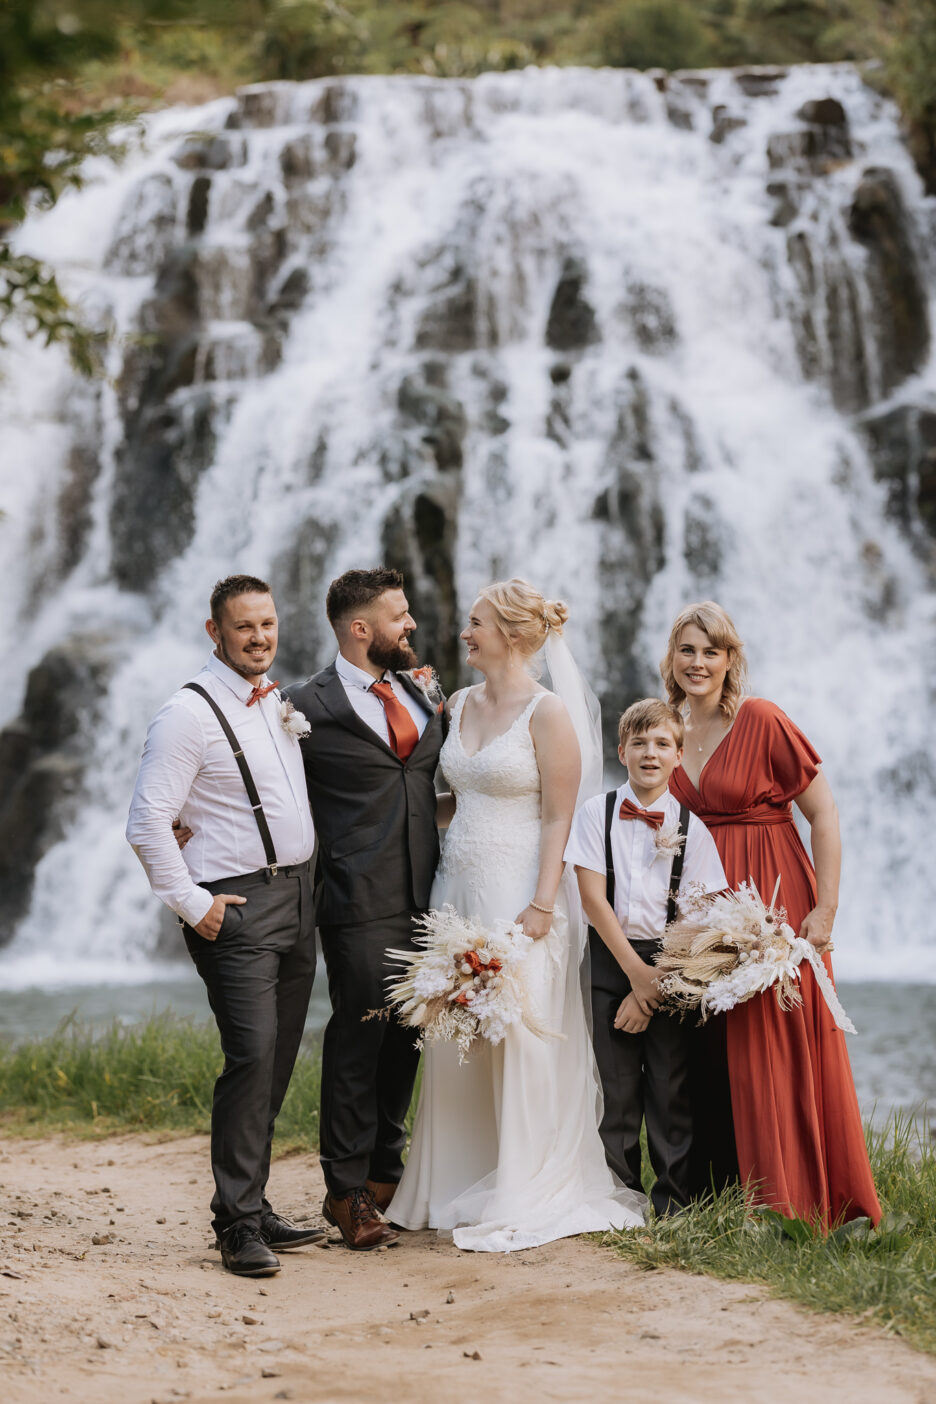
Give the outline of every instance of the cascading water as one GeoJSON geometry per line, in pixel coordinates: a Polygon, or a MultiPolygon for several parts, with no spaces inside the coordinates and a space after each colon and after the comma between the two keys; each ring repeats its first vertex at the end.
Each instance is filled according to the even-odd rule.
{"type": "Polygon", "coordinates": [[[656,666],[673,612],[691,599],[713,596],[728,606],[749,645],[754,689],[783,704],[818,745],[841,807],[847,854],[836,963],[842,974],[936,978],[936,938],[920,844],[934,827],[932,527],[936,526],[934,371],[928,345],[933,276],[923,253],[932,212],[900,140],[896,113],[847,67],[658,76],[617,71],[539,70],[461,81],[377,77],[257,88],[197,110],[165,112],[147,122],[140,151],[118,168],[95,162],[86,188],[22,230],[21,245],[47,258],[90,313],[118,328],[105,385],[78,382],[57,350],[18,344],[3,357],[2,543],[17,667],[0,702],[0,852],[9,923],[0,980],[11,984],[151,973],[167,924],[122,836],[127,804],[148,716],[199,665],[208,647],[201,625],[213,580],[236,569],[269,576],[278,594],[283,644],[275,672],[284,681],[318,668],[333,651],[322,609],[326,582],[345,567],[385,559],[406,568],[424,652],[451,685],[460,671],[457,626],[479,582],[521,572],[571,603],[570,640],[603,699],[608,736],[619,708],[658,685],[656,666]]]}

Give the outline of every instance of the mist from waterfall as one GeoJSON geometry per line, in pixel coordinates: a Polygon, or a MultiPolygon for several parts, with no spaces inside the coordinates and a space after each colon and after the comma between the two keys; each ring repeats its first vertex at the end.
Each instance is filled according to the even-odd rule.
{"type": "Polygon", "coordinates": [[[340,570],[389,558],[406,564],[428,660],[461,668],[453,637],[479,583],[518,572],[570,604],[569,642],[602,698],[606,733],[635,694],[659,691],[657,668],[673,613],[694,598],[717,598],[732,614],[749,649],[753,690],[780,703],[818,747],[841,811],[846,854],[835,963],[842,976],[936,980],[936,931],[924,855],[936,822],[934,589],[917,524],[897,521],[870,456],[862,417],[936,392],[933,358],[895,384],[882,351],[866,250],[848,234],[847,212],[866,169],[892,171],[931,302],[936,280],[924,259],[932,212],[901,141],[897,114],[848,66],[795,69],[762,84],[725,71],[671,78],[609,70],[530,70],[463,81],[380,77],[273,86],[147,120],[139,149],[121,165],[95,160],[86,186],[23,227],[20,244],[49,261],[89,314],[117,325],[106,385],[78,381],[59,349],[19,342],[1,356],[0,550],[18,648],[0,724],[20,714],[28,672],[54,647],[76,636],[103,641],[102,694],[86,704],[83,771],[61,812],[61,835],[39,862],[30,906],[0,958],[2,983],[151,978],[169,928],[122,833],[148,717],[206,656],[205,603],[216,578],[240,569],[273,579],[285,648],[273,674],[285,681],[323,665],[335,650],[324,620],[324,586],[340,570]],[[846,111],[849,149],[817,165],[781,151],[805,104],[829,97],[846,111]],[[850,356],[863,393],[843,389],[833,265],[848,271],[850,356]],[[171,489],[143,456],[154,423],[171,450],[171,489]],[[153,334],[169,347],[158,395],[146,355],[153,334]],[[793,253],[808,248],[811,282],[793,253]]]}

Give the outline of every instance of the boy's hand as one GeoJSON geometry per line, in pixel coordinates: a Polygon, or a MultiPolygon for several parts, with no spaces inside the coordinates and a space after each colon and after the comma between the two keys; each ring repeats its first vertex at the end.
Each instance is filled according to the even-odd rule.
{"type": "Polygon", "coordinates": [[[622,1000],[614,1020],[614,1028],[620,1031],[634,1034],[643,1032],[649,1024],[651,1015],[644,1012],[632,991],[622,1000]]]}
{"type": "Polygon", "coordinates": [[[632,988],[632,992],[642,1012],[648,1016],[652,1014],[653,1010],[662,1002],[662,996],[657,983],[657,973],[654,967],[648,966],[641,961],[637,970],[627,972],[632,988]]]}

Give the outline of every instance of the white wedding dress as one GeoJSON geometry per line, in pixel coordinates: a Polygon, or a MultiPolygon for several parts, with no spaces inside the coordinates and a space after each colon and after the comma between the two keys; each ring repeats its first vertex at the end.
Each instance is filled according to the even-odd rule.
{"type": "MultiPolygon", "coordinates": [[[[617,1183],[607,1167],[598,1131],[599,1088],[579,985],[580,911],[573,879],[566,875],[560,888],[551,934],[536,943],[526,959],[526,985],[537,1020],[563,1037],[543,1039],[522,1026],[511,1026],[501,1045],[478,1040],[462,1065],[455,1044],[433,1042],[425,1051],[421,1094],[408,1162],[387,1214],[392,1222],[408,1229],[452,1229],[457,1247],[482,1251],[522,1250],[570,1235],[640,1225],[645,1199],[617,1183]]],[[[537,693],[511,727],[470,757],[461,743],[460,726],[467,689],[454,700],[450,729],[439,759],[457,801],[430,899],[433,909],[450,903],[459,913],[489,922],[514,919],[531,901],[538,875],[541,811],[540,777],[530,730],[531,713],[545,692],[537,693]]]]}

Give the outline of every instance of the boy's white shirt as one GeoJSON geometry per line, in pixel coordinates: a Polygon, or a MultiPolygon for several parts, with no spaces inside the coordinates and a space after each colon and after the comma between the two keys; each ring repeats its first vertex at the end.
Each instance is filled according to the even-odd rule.
{"type": "MultiPolygon", "coordinates": [[[[680,804],[668,790],[650,805],[641,805],[628,781],[617,789],[611,843],[615,882],[615,913],[626,936],[641,940],[658,938],[665,927],[671,856],[659,852],[655,844],[656,830],[639,819],[621,820],[617,815],[625,798],[642,808],[664,812],[666,829],[678,825],[680,804]]],[[[563,858],[569,864],[603,874],[606,870],[605,847],[605,794],[588,799],[575,816],[563,858]]],[[[685,890],[691,883],[697,891],[717,892],[729,886],[712,836],[700,820],[690,813],[681,886],[685,890]]]]}

